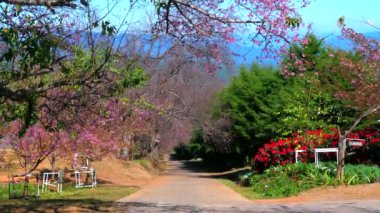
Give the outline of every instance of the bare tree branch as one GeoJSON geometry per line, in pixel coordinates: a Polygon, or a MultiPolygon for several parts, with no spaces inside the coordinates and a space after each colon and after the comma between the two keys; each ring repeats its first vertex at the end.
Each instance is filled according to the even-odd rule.
{"type": "MultiPolygon", "coordinates": [[[[0,3],[17,4],[21,5],[36,6],[56,7],[70,7],[75,8],[77,5],[76,0],[0,0],[0,3]]],[[[86,0],[80,0],[80,2],[82,5],[86,6],[88,5],[88,1],[86,0]]]]}
{"type": "Polygon", "coordinates": [[[356,119],[354,123],[350,128],[350,129],[345,132],[344,137],[346,138],[356,127],[361,121],[362,120],[368,116],[378,111],[379,109],[380,111],[380,104],[377,105],[369,109],[362,114],[356,119]]]}
{"type": "Polygon", "coordinates": [[[204,10],[201,8],[190,3],[186,2],[182,0],[173,0],[173,2],[177,4],[191,9],[205,16],[210,18],[210,19],[218,21],[224,24],[258,24],[263,22],[264,21],[248,20],[243,20],[239,19],[229,18],[220,17],[214,14],[209,13],[208,11],[204,10]]]}

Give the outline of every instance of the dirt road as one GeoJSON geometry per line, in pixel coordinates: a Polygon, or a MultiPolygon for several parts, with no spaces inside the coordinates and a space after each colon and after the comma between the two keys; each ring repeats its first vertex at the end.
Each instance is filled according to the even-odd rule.
{"type": "Polygon", "coordinates": [[[177,161],[169,161],[166,172],[155,180],[136,193],[128,197],[121,199],[117,202],[119,212],[346,212],[380,212],[380,201],[362,201],[358,200],[354,201],[338,202],[311,203],[303,204],[268,204],[256,203],[241,196],[229,188],[220,183],[216,179],[209,178],[202,173],[186,166],[183,162],[177,161]]]}

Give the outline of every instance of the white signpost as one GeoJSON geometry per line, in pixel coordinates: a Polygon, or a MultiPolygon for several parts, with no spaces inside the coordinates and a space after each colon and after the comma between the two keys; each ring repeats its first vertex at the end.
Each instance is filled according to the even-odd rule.
{"type": "Polygon", "coordinates": [[[319,166],[319,153],[326,153],[335,152],[336,154],[336,160],[338,164],[338,148],[317,148],[314,150],[315,154],[315,165],[318,166],[319,166]]]}
{"type": "MultiPolygon", "coordinates": [[[[336,160],[338,164],[338,148],[315,148],[314,151],[315,161],[315,165],[318,166],[319,166],[319,154],[322,153],[326,153],[335,152],[336,154],[336,160]]],[[[307,150],[295,150],[295,162],[298,163],[298,159],[299,153],[305,152],[307,150]]]]}
{"type": "Polygon", "coordinates": [[[298,163],[298,159],[299,153],[305,152],[305,150],[295,150],[295,163],[298,163]]]}
{"type": "Polygon", "coordinates": [[[363,144],[367,141],[364,139],[348,138],[345,139],[349,146],[363,146],[363,144]]]}

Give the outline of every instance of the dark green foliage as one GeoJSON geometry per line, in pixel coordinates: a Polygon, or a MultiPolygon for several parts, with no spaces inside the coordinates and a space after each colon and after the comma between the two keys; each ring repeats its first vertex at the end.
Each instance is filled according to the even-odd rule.
{"type": "Polygon", "coordinates": [[[229,117],[232,122],[231,134],[233,137],[231,155],[240,156],[240,160],[245,160],[246,157],[250,158],[255,151],[261,146],[262,142],[269,140],[281,125],[278,118],[275,114],[278,109],[284,104],[278,98],[279,94],[284,91],[285,80],[280,76],[282,75],[271,68],[262,68],[257,65],[253,65],[249,71],[242,66],[240,75],[233,79],[228,87],[223,90],[219,97],[219,101],[215,108],[215,117],[229,117]]]}
{"type": "MultiPolygon", "coordinates": [[[[254,156],[259,148],[270,140],[287,137],[294,133],[304,133],[309,130],[321,129],[327,131],[338,126],[345,128],[351,124],[358,113],[358,109],[353,104],[346,100],[337,98],[336,91],[347,91],[352,90],[350,82],[342,75],[339,56],[348,57],[355,60],[360,58],[355,54],[325,47],[322,40],[313,35],[309,35],[307,41],[291,45],[289,55],[284,56],[283,72],[287,71],[298,75],[292,76],[285,76],[280,72],[270,67],[262,67],[254,63],[249,69],[241,66],[240,75],[233,78],[228,86],[221,92],[213,103],[212,110],[214,121],[227,120],[231,123],[229,127],[222,129],[214,124],[214,128],[219,129],[220,134],[225,134],[231,136],[228,142],[229,152],[222,152],[216,148],[221,141],[211,137],[203,137],[201,145],[209,148],[199,150],[208,150],[208,155],[204,152],[201,156],[212,159],[220,154],[223,159],[227,158],[243,164],[254,156]],[[304,70],[300,70],[299,62],[302,62],[304,70]]],[[[361,125],[358,129],[369,127],[373,119],[361,125]]]]}
{"type": "Polygon", "coordinates": [[[275,107],[280,107],[281,103],[277,102],[278,94],[283,91],[285,82],[282,78],[279,73],[269,68],[261,68],[255,64],[249,71],[242,66],[240,75],[232,80],[230,84],[221,94],[221,112],[225,113],[233,119],[233,130],[235,134],[244,140],[261,139],[269,139],[271,135],[278,127],[276,117],[271,115],[275,112],[271,109],[275,107]]]}
{"type": "Polygon", "coordinates": [[[266,197],[284,197],[298,194],[303,191],[320,186],[333,186],[342,184],[349,185],[372,183],[377,182],[380,178],[380,169],[378,166],[356,165],[346,165],[345,179],[341,182],[337,180],[335,176],[336,170],[336,163],[327,163],[317,168],[314,164],[307,164],[299,163],[295,164],[282,166],[272,167],[261,174],[256,174],[250,173],[241,177],[241,181],[245,184],[249,183],[254,191],[266,197]]]}
{"type": "Polygon", "coordinates": [[[328,90],[324,90],[322,86],[318,80],[317,76],[300,76],[288,79],[284,79],[282,74],[270,68],[264,68],[254,64],[249,71],[243,67],[241,69],[241,74],[233,79],[228,87],[223,90],[219,97],[219,103],[215,105],[214,113],[215,117],[229,117],[232,122],[233,150],[243,156],[253,156],[257,150],[263,143],[276,138],[289,136],[295,132],[301,132],[312,129],[329,129],[347,120],[344,117],[346,113],[342,114],[342,103],[334,99],[332,93],[328,90]]]}
{"type": "Polygon", "coordinates": [[[208,152],[209,152],[210,148],[205,144],[204,139],[203,131],[198,128],[193,130],[193,135],[191,140],[190,143],[186,144],[181,143],[174,148],[175,153],[174,155],[177,159],[182,160],[188,160],[192,159],[201,158],[208,152]]]}
{"type": "Polygon", "coordinates": [[[196,154],[198,153],[194,153],[191,151],[190,144],[185,144],[181,143],[174,148],[175,154],[174,152],[174,157],[179,160],[190,160],[196,158],[196,154]]]}
{"type": "Polygon", "coordinates": [[[242,166],[245,162],[242,154],[235,152],[225,152],[221,151],[217,144],[212,141],[212,139],[206,139],[205,134],[201,128],[197,128],[193,130],[193,136],[189,144],[184,144],[182,143],[175,147],[174,150],[175,151],[174,156],[176,159],[183,160],[187,160],[201,158],[206,165],[218,168],[226,168],[224,169],[231,168],[237,166],[242,166]]]}
{"type": "MultiPolygon", "coordinates": [[[[355,158],[355,157],[363,159],[363,158],[366,159],[367,157],[372,164],[380,165],[380,143],[378,142],[369,145],[366,151],[367,152],[367,156],[358,156],[354,155],[349,157],[355,158]]],[[[377,130],[379,137],[380,135],[380,126],[378,126],[377,130]]]]}
{"type": "Polygon", "coordinates": [[[193,130],[193,135],[190,141],[190,143],[186,144],[181,143],[177,146],[174,149],[175,153],[175,157],[182,160],[187,160],[199,158],[203,158],[204,159],[209,157],[207,156],[212,156],[215,151],[212,147],[205,143],[204,135],[203,131],[199,128],[197,128],[193,130]]]}
{"type": "MultiPolygon", "coordinates": [[[[310,34],[307,42],[291,45],[289,57],[284,56],[284,66],[288,71],[299,75],[289,77],[269,67],[261,67],[255,63],[250,69],[242,67],[240,75],[232,79],[229,85],[222,91],[213,107],[214,119],[227,118],[232,122],[230,133],[232,137],[230,157],[234,155],[243,160],[247,157],[252,157],[262,145],[272,139],[287,137],[296,132],[300,133],[316,129],[329,130],[338,126],[345,127],[352,123],[356,112],[351,103],[334,97],[336,90],[350,90],[350,83],[345,81],[340,72],[336,71],[340,65],[339,54],[344,54],[356,59],[356,54],[347,53],[325,47],[323,41],[310,34]],[[305,70],[300,71],[297,62],[303,62],[305,70]]],[[[363,127],[369,125],[364,123],[363,127]]]]}

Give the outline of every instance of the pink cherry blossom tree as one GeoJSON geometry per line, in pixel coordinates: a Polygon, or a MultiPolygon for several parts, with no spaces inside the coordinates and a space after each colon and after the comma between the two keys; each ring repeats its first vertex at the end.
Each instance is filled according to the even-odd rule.
{"type": "Polygon", "coordinates": [[[321,72],[316,72],[317,62],[312,54],[320,54],[321,52],[314,52],[308,49],[309,37],[307,36],[298,42],[300,43],[294,50],[290,49],[288,56],[292,59],[290,63],[284,60],[283,67],[283,72],[285,76],[305,75],[317,77],[321,75],[329,85],[324,86],[329,88],[334,91],[335,98],[342,100],[350,104],[350,108],[354,109],[357,113],[357,116],[351,125],[343,128],[338,126],[339,140],[339,160],[337,168],[337,179],[344,179],[344,172],[345,158],[350,155],[355,154],[346,152],[347,145],[346,140],[349,136],[362,121],[368,117],[373,116],[378,116],[380,109],[380,99],[379,95],[380,87],[380,65],[379,61],[380,57],[380,53],[379,49],[380,45],[379,41],[375,39],[369,38],[351,28],[346,27],[342,17],[338,22],[341,27],[342,37],[351,42],[352,53],[340,50],[327,49],[326,54],[332,61],[326,62],[328,69],[322,67],[321,72]]]}
{"type": "MultiPolygon", "coordinates": [[[[0,118],[6,123],[12,124],[16,119],[18,127],[14,129],[12,137],[19,136],[18,145],[14,145],[15,149],[32,149],[41,151],[41,156],[32,155],[37,161],[25,171],[29,172],[36,168],[38,163],[57,147],[55,136],[60,131],[66,131],[65,141],[71,145],[68,152],[75,150],[84,152],[93,157],[116,149],[126,125],[119,125],[120,128],[111,128],[109,124],[130,121],[134,129],[142,129],[150,126],[151,110],[130,107],[134,114],[123,120],[113,114],[119,115],[120,104],[108,116],[100,102],[117,94],[124,89],[119,83],[130,70],[130,64],[124,69],[117,69],[114,63],[119,57],[112,51],[112,43],[100,44],[96,43],[92,31],[97,27],[108,36],[115,32],[115,28],[107,21],[102,22],[94,16],[87,1],[62,0],[40,1],[19,0],[11,1],[4,0],[5,5],[1,5],[0,15],[3,20],[0,31],[2,52],[1,59],[8,67],[3,67],[0,77],[0,100],[10,106],[0,118]],[[86,14],[88,18],[84,24],[77,23],[74,6],[79,6],[80,14],[86,14]],[[21,109],[22,113],[16,114],[11,111],[15,108],[21,109]],[[47,142],[47,145],[36,146],[47,142]],[[99,44],[103,49],[97,49],[99,44]],[[82,37],[84,32],[87,38],[82,37]],[[42,134],[34,134],[38,131],[42,134]],[[81,45],[85,41],[86,45],[81,45]]],[[[256,0],[250,1],[234,0],[224,4],[216,0],[207,1],[163,0],[144,1],[144,3],[153,3],[157,10],[157,17],[153,32],[157,35],[170,35],[178,45],[186,46],[189,52],[199,58],[208,58],[216,63],[220,62],[222,55],[219,48],[221,42],[236,42],[235,33],[239,30],[246,30],[253,45],[257,45],[268,52],[278,44],[285,44],[298,36],[295,32],[288,32],[300,25],[300,18],[296,11],[297,7],[305,6],[308,1],[301,1],[297,4],[290,0],[256,0]]]]}
{"type": "Polygon", "coordinates": [[[360,56],[360,60],[354,60],[351,58],[341,56],[340,61],[341,68],[339,73],[350,82],[353,89],[348,91],[339,91],[336,97],[350,100],[361,112],[361,113],[349,128],[345,130],[339,129],[339,161],[337,169],[337,178],[342,179],[344,178],[344,173],[345,159],[349,154],[346,153],[347,144],[346,139],[352,133],[362,120],[372,115],[379,116],[380,112],[380,99],[379,95],[380,89],[380,41],[367,37],[360,33],[358,33],[353,29],[345,26],[343,17],[338,21],[342,28],[342,36],[351,41],[353,46],[353,50],[360,56]]]}

